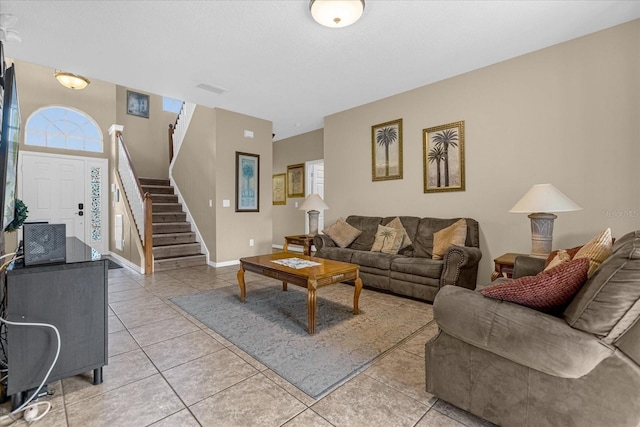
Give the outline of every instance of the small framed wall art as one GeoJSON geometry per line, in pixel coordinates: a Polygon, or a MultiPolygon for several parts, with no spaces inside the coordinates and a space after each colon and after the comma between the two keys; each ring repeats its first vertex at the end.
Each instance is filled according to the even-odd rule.
{"type": "Polygon", "coordinates": [[[149,95],[139,93],[127,90],[127,114],[145,118],[149,118],[149,95]]]}
{"type": "Polygon", "coordinates": [[[240,152],[236,152],[236,212],[259,212],[259,155],[240,152]]]}
{"type": "Polygon", "coordinates": [[[275,205],[286,205],[286,173],[272,175],[272,195],[273,193],[272,204],[275,205]]]}
{"type": "Polygon", "coordinates": [[[300,163],[302,164],[290,165],[287,166],[287,181],[286,185],[287,189],[287,196],[290,198],[305,197],[305,163],[300,163]]]}
{"type": "Polygon", "coordinates": [[[465,191],[465,169],[464,146],[465,139],[464,128],[464,121],[461,121],[429,128],[423,130],[423,171],[424,193],[436,192],[465,191]]]}
{"type": "Polygon", "coordinates": [[[399,179],[403,179],[403,163],[402,118],[372,126],[372,181],[379,181],[399,179]]]}

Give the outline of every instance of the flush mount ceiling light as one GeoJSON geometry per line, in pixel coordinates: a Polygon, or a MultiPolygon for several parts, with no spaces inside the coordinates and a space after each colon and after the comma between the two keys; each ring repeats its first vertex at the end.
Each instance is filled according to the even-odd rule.
{"type": "Polygon", "coordinates": [[[78,90],[84,89],[90,82],[88,79],[82,76],[66,72],[56,71],[54,75],[60,84],[68,88],[78,90]]]}
{"type": "Polygon", "coordinates": [[[364,0],[311,0],[309,7],[313,18],[321,25],[332,28],[339,28],[348,26],[356,22],[362,16],[365,5],[364,0]]]}

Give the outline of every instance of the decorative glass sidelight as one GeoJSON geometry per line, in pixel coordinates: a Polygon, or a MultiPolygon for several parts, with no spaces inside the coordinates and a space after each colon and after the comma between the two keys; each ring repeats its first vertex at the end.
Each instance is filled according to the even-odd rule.
{"type": "Polygon", "coordinates": [[[90,167],[90,174],[91,204],[90,221],[91,225],[90,232],[92,242],[101,242],[102,240],[101,202],[102,191],[101,178],[101,168],[97,167],[90,167]]]}

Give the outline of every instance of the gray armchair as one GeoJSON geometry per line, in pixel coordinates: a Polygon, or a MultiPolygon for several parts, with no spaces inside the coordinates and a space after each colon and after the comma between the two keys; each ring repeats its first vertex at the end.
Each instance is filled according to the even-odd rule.
{"type": "MultiPolygon", "coordinates": [[[[613,253],[586,283],[560,318],[515,304],[488,298],[478,292],[448,285],[438,293],[434,303],[434,316],[439,328],[439,334],[426,344],[426,372],[427,390],[442,399],[488,420],[503,426],[640,426],[640,231],[628,234],[616,242],[613,253]]],[[[514,274],[534,274],[541,269],[543,262],[517,259],[514,274]]]]}

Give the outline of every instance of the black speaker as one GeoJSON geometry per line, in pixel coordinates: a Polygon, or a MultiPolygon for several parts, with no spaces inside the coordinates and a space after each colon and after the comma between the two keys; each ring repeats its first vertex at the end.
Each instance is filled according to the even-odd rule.
{"type": "Polygon", "coordinates": [[[66,261],[66,224],[39,224],[35,223],[29,224],[25,223],[23,226],[24,254],[24,265],[28,266],[42,264],[61,263],[66,261]]]}

